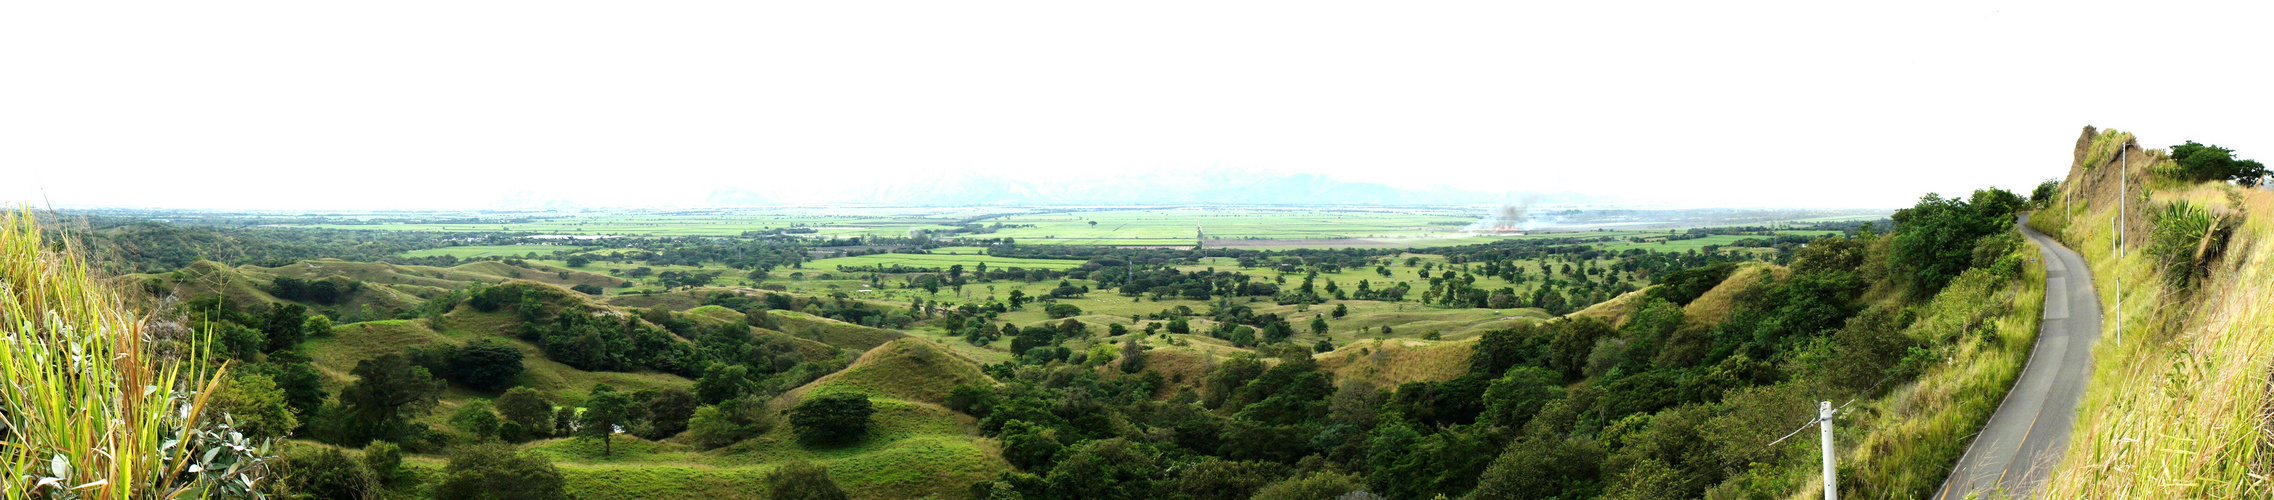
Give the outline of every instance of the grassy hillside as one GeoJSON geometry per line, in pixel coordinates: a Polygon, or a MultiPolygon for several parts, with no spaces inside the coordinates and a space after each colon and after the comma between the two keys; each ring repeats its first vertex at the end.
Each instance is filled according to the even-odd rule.
{"type": "Polygon", "coordinates": [[[767,311],[774,316],[784,332],[833,346],[858,351],[867,351],[896,339],[902,338],[907,335],[897,331],[861,326],[793,311],[775,311],[767,311]]]}
{"type": "MultiPolygon", "coordinates": [[[[988,382],[975,363],[935,343],[890,332],[782,312],[784,323],[844,343],[878,342],[876,347],[846,369],[791,392],[773,404],[783,410],[808,393],[856,392],[870,395],[878,410],[869,437],[850,446],[816,449],[798,443],[787,423],[777,423],[771,432],[736,445],[705,453],[674,441],[652,442],[625,435],[615,437],[614,454],[603,456],[600,443],[589,439],[555,438],[521,445],[555,461],[566,478],[569,492],[583,499],[681,498],[767,498],[761,480],[767,472],[793,459],[811,460],[825,467],[856,498],[965,497],[965,486],[1007,470],[991,440],[977,437],[975,420],[937,405],[954,385],[988,382]]],[[[512,385],[530,387],[564,405],[579,406],[594,383],[605,383],[624,391],[692,387],[691,380],[666,373],[584,372],[544,358],[539,348],[508,334],[520,318],[509,312],[483,312],[462,305],[439,319],[440,331],[428,327],[427,320],[383,320],[338,325],[331,333],[303,345],[334,390],[351,380],[348,372],[358,361],[416,346],[463,343],[486,337],[504,341],[523,350],[525,370],[512,385]]],[[[469,400],[497,396],[454,386],[443,395],[443,405],[420,421],[446,429],[443,417],[469,400]]],[[[706,323],[741,321],[740,315],[714,306],[692,309],[687,315],[706,323]]],[[[792,338],[802,352],[831,358],[837,348],[804,338],[792,338]]],[[[441,462],[440,456],[413,457],[413,469],[441,462]]],[[[753,328],[754,335],[791,335],[753,328]]],[[[587,301],[571,293],[566,300],[587,301]]]]}
{"type": "Polygon", "coordinates": [[[2269,370],[2274,364],[2274,304],[2274,231],[2274,193],[2215,183],[2195,184],[2170,181],[2158,172],[2173,165],[2160,151],[2141,149],[2129,133],[2088,130],[2075,151],[2076,162],[2061,187],[2060,204],[2045,210],[2039,225],[2087,257],[2104,304],[2104,331],[2094,353],[2094,380],[2085,394],[2069,449],[2046,492],[2052,498],[2184,497],[2193,498],[2266,498],[2274,495],[2274,437],[2269,431],[2269,370]],[[2199,208],[2217,228],[2211,238],[2188,238],[2197,245],[2172,252],[2158,250],[2157,239],[2185,225],[2158,221],[2160,213],[2179,203],[2199,208]],[[2191,286],[2177,282],[2200,250],[2207,250],[2191,286]],[[2114,225],[2121,214],[2126,252],[2115,253],[2114,225]]]}
{"type": "MultiPolygon", "coordinates": [[[[386,320],[337,325],[331,336],[311,339],[303,347],[334,390],[351,380],[349,373],[359,361],[401,351],[405,348],[441,344],[462,344],[477,338],[493,338],[519,348],[524,354],[524,369],[512,385],[528,386],[565,403],[579,402],[594,384],[605,383],[625,391],[671,387],[686,389],[693,381],[675,375],[659,373],[595,372],[578,370],[545,358],[536,346],[507,335],[499,326],[501,313],[479,313],[466,307],[445,316],[443,333],[428,328],[424,320],[386,320]]],[[[446,396],[450,399],[497,396],[454,387],[446,396]]]]}
{"type": "Polygon", "coordinates": [[[1334,374],[1337,381],[1357,380],[1370,383],[1377,387],[1390,388],[1406,382],[1423,381],[1439,382],[1452,379],[1467,372],[1474,341],[1438,342],[1401,339],[1376,339],[1351,344],[1317,357],[1320,368],[1334,374]]]}
{"type": "Polygon", "coordinates": [[[868,351],[844,370],[821,378],[808,387],[793,391],[786,396],[796,398],[809,391],[862,393],[871,397],[882,397],[936,404],[944,402],[950,390],[959,385],[993,383],[973,361],[960,357],[944,347],[922,339],[900,338],[868,351]]]}
{"type": "Polygon", "coordinates": [[[271,268],[248,265],[234,268],[203,260],[175,272],[126,276],[121,281],[138,284],[149,290],[187,297],[218,296],[239,307],[280,301],[268,292],[279,277],[311,281],[324,280],[360,283],[360,288],[335,304],[303,303],[316,311],[344,321],[361,321],[393,318],[421,305],[425,300],[477,284],[499,284],[519,278],[564,287],[587,284],[606,288],[621,285],[622,281],[608,276],[535,263],[516,266],[494,261],[475,262],[450,268],[320,259],[271,268]]]}

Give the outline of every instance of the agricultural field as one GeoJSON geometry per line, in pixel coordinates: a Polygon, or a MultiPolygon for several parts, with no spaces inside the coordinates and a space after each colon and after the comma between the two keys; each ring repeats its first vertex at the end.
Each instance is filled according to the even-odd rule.
{"type": "Polygon", "coordinates": [[[1165,206],[1161,207],[1010,207],[942,208],[925,207],[720,209],[679,211],[416,213],[374,213],[279,222],[268,226],[361,230],[531,234],[543,237],[684,236],[732,237],[785,230],[810,238],[906,237],[921,233],[943,240],[1012,238],[1024,244],[1172,247],[1204,246],[1267,249],[1310,248],[1426,248],[1491,242],[1496,240],[1587,235],[1650,236],[1672,228],[1872,220],[1881,214],[1821,216],[1814,212],[1778,212],[1569,210],[1536,212],[1544,228],[1529,235],[1476,235],[1464,230],[1486,216],[1491,207],[1373,207],[1165,206]],[[993,229],[979,232],[950,233],[968,223],[993,229]]]}

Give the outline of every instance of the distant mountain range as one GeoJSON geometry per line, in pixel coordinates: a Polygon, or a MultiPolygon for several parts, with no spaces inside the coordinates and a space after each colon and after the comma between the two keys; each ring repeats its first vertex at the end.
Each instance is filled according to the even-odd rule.
{"type": "MultiPolygon", "coordinates": [[[[1048,180],[1030,180],[983,173],[963,175],[886,179],[841,187],[755,189],[729,186],[713,190],[696,202],[675,202],[670,205],[716,207],[839,204],[944,206],[1186,204],[1360,205],[1465,205],[1503,203],[1522,199],[1542,203],[1591,203],[1616,202],[1615,198],[1567,192],[1545,193],[1486,192],[1441,186],[1405,188],[1376,183],[1344,181],[1317,174],[1285,174],[1242,169],[1220,169],[1203,171],[1153,172],[1048,180]]],[[[562,208],[567,200],[521,192],[500,201],[498,208],[562,208]]],[[[586,207],[621,206],[621,202],[576,200],[586,207]]]]}

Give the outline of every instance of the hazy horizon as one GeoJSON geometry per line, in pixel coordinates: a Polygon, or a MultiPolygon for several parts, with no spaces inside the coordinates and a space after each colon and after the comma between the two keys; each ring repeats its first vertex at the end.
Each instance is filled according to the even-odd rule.
{"type": "Polygon", "coordinates": [[[2274,157],[2274,126],[2253,118],[2271,99],[2249,77],[2173,78],[2225,72],[2256,57],[2252,5],[2159,5],[2153,10],[2038,3],[1525,5],[1487,3],[1383,6],[1300,4],[1152,3],[1129,7],[1035,3],[844,5],[639,5],[409,2],[359,6],[258,2],[112,8],[68,2],[0,7],[0,61],[20,76],[0,80],[0,162],[14,172],[0,199],[47,205],[253,209],[470,209],[532,198],[595,206],[692,206],[737,189],[785,203],[819,203],[900,189],[915,196],[980,175],[1046,188],[1227,171],[1317,176],[1402,190],[1574,194],[1645,204],[1748,207],[1865,208],[1906,206],[1928,191],[1957,196],[1990,185],[2020,192],[2066,172],[2069,149],[2085,124],[2137,132],[2146,148],[2194,140],[2235,148],[2243,158],[2274,157]]]}

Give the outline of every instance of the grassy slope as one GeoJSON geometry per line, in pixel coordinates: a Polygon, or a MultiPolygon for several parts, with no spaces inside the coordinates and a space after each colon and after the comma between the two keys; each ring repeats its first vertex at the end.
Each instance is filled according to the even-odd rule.
{"type": "Polygon", "coordinates": [[[1404,339],[1386,340],[1377,339],[1349,344],[1335,351],[1318,356],[1320,367],[1334,374],[1338,382],[1352,380],[1364,381],[1383,388],[1392,388],[1405,382],[1450,380],[1466,372],[1475,341],[1437,342],[1404,339]]]}
{"type": "MultiPolygon", "coordinates": [[[[824,465],[857,498],[963,497],[966,485],[1008,469],[991,440],[977,437],[975,420],[937,405],[955,384],[987,381],[972,361],[925,340],[895,336],[848,368],[791,393],[851,391],[871,394],[878,410],[870,439],[851,446],[816,450],[797,444],[786,423],[754,440],[713,452],[699,452],[671,442],[655,443],[619,435],[615,440],[616,453],[603,458],[598,441],[569,439],[544,440],[523,445],[556,460],[569,482],[570,491],[582,498],[763,498],[762,475],[790,459],[808,459],[824,465]]],[[[330,336],[311,340],[305,347],[334,388],[347,382],[354,362],[414,346],[464,342],[491,336],[524,349],[526,370],[516,384],[533,387],[566,405],[576,405],[594,383],[607,383],[621,390],[691,386],[691,380],[661,373],[584,372],[545,359],[535,346],[510,337],[509,330],[517,320],[509,312],[483,313],[464,306],[444,316],[440,333],[427,327],[424,320],[387,320],[339,325],[330,336]]],[[[899,333],[817,320],[814,327],[842,340],[866,340],[899,333]]],[[[496,396],[454,387],[444,394],[444,404],[421,421],[447,429],[441,419],[471,398],[496,396]]],[[[725,321],[716,307],[690,311],[701,321],[725,321]]],[[[799,338],[801,351],[809,345],[834,352],[834,348],[799,338]]],[[[425,457],[437,465],[440,457],[425,457]]]]}
{"type": "Polygon", "coordinates": [[[619,439],[615,456],[602,457],[598,443],[587,440],[549,440],[529,446],[554,458],[568,476],[570,492],[586,498],[658,498],[673,497],[760,498],[762,474],[789,460],[811,460],[825,467],[853,498],[913,498],[935,495],[942,498],[963,498],[970,483],[994,476],[1010,467],[1000,458],[995,441],[977,436],[976,420],[937,405],[955,384],[989,382],[973,363],[927,341],[905,337],[868,352],[847,369],[792,391],[774,404],[783,409],[809,394],[849,392],[868,394],[876,408],[869,436],[857,444],[832,448],[813,448],[798,444],[790,426],[782,423],[762,436],[711,452],[697,452],[673,443],[651,443],[630,438],[619,439]]]}
{"type": "MultiPolygon", "coordinates": [[[[2087,389],[2069,449],[2045,492],[2049,498],[2266,498],[2274,495],[2274,434],[2269,434],[2269,367],[2274,360],[2274,293],[2274,194],[2211,184],[2181,186],[2158,182],[2155,189],[2129,203],[2128,255],[2114,255],[2111,224],[2117,209],[2115,148],[2131,139],[2129,134],[2109,131],[2079,142],[2077,165],[2064,183],[2064,204],[2045,211],[2075,214],[2063,220],[2047,219],[2044,225],[2087,258],[2103,301],[2105,330],[2095,351],[2093,383],[2087,389]],[[2240,222],[2210,278],[2191,294],[2166,287],[2149,253],[2147,215],[2154,205],[2179,199],[2235,214],[2240,222]],[[2115,321],[2119,310],[2127,326],[2118,333],[2115,321]]],[[[2130,154],[2131,187],[2138,197],[2161,155],[2134,148],[2130,154]]]]}
{"type": "Polygon", "coordinates": [[[498,284],[518,278],[566,287],[581,284],[612,286],[622,282],[607,276],[534,263],[521,267],[511,266],[498,262],[476,262],[449,268],[319,259],[272,268],[247,265],[232,268],[208,261],[197,262],[177,272],[128,276],[128,280],[141,281],[153,280],[182,297],[220,296],[235,304],[275,303],[278,299],[261,290],[278,277],[312,280],[341,277],[365,283],[361,290],[338,305],[314,305],[316,312],[330,314],[341,320],[386,318],[396,312],[416,307],[429,298],[478,283],[498,284]]]}
{"type": "Polygon", "coordinates": [[[862,326],[796,312],[775,310],[769,311],[780,325],[782,331],[837,347],[859,351],[866,351],[907,335],[901,332],[862,326]]]}

